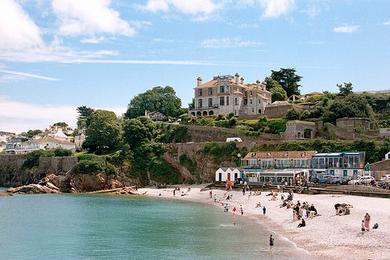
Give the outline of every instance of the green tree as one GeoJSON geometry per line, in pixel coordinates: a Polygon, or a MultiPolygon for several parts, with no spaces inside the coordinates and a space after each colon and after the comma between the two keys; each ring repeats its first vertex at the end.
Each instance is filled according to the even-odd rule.
{"type": "Polygon", "coordinates": [[[283,88],[286,92],[288,97],[292,96],[293,95],[300,95],[300,91],[299,88],[301,87],[300,82],[302,78],[302,77],[296,74],[296,70],[293,68],[281,68],[280,70],[276,71],[272,70],[271,77],[271,78],[279,83],[283,88]]]}
{"type": "Polygon", "coordinates": [[[181,110],[181,100],[177,97],[174,89],[169,86],[164,87],[155,87],[152,89],[140,94],[136,96],[131,100],[125,115],[128,118],[135,118],[144,115],[146,110],[150,112],[159,112],[167,116],[175,117],[179,115],[184,110],[181,110]]]}
{"type": "Polygon", "coordinates": [[[34,130],[31,130],[27,131],[26,135],[28,138],[32,138],[32,137],[41,133],[42,133],[42,131],[38,129],[34,130]]]}
{"type": "Polygon", "coordinates": [[[123,126],[123,136],[124,142],[130,145],[131,149],[135,149],[140,146],[143,142],[151,141],[154,135],[153,130],[153,123],[150,119],[149,121],[151,122],[144,121],[143,123],[139,118],[135,118],[131,119],[125,119],[123,126]]]}
{"type": "Polygon", "coordinates": [[[108,151],[113,151],[119,146],[121,138],[120,125],[118,120],[114,112],[110,111],[102,110],[95,110],[90,117],[90,122],[87,127],[86,134],[87,136],[85,141],[83,144],[83,148],[84,148],[91,152],[102,153],[108,151]]]}
{"type": "Polygon", "coordinates": [[[339,95],[344,96],[346,96],[353,93],[353,89],[352,84],[351,82],[345,82],[342,84],[337,84],[337,86],[339,89],[339,95]]]}
{"type": "Polygon", "coordinates": [[[272,93],[272,102],[279,101],[283,101],[287,100],[287,93],[279,83],[271,78],[272,77],[268,77],[265,79],[266,85],[266,89],[272,93]]]}
{"type": "Polygon", "coordinates": [[[79,106],[81,107],[77,107],[78,116],[77,123],[77,127],[80,129],[86,128],[88,126],[90,117],[94,111],[95,110],[91,108],[86,106],[79,106]]]}
{"type": "Polygon", "coordinates": [[[53,126],[59,126],[57,127],[67,128],[68,126],[68,124],[64,122],[55,122],[57,123],[53,124],[53,126]]]}
{"type": "Polygon", "coordinates": [[[286,116],[284,117],[288,120],[299,120],[301,115],[300,112],[293,108],[289,110],[288,109],[286,116]]]}

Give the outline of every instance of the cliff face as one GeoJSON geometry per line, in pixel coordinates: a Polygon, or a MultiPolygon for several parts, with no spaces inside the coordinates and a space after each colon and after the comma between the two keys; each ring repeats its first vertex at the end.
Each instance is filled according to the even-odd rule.
{"type": "Polygon", "coordinates": [[[185,183],[204,183],[213,182],[215,178],[215,171],[220,167],[237,167],[236,163],[230,160],[221,161],[217,161],[215,157],[208,155],[204,154],[204,144],[198,143],[194,143],[192,144],[171,144],[166,146],[166,151],[164,155],[164,159],[172,166],[179,171],[182,176],[185,183]]]}
{"type": "Polygon", "coordinates": [[[22,169],[23,164],[26,159],[25,155],[0,155],[0,186],[8,187],[13,186],[19,186],[28,184],[32,183],[36,183],[45,176],[45,173],[36,169],[22,169]]]}

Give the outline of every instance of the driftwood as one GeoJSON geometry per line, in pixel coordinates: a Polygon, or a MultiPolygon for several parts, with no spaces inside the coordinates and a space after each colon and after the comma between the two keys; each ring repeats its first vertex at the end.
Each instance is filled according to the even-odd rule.
{"type": "Polygon", "coordinates": [[[125,187],[112,189],[89,192],[86,193],[90,194],[115,194],[132,195],[145,195],[146,193],[147,192],[142,193],[136,190],[136,186],[132,186],[130,187],[125,187]]]}

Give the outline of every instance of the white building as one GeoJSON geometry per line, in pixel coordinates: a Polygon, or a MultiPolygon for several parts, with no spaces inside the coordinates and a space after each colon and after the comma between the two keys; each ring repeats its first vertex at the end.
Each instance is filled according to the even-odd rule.
{"type": "Polygon", "coordinates": [[[49,149],[62,148],[68,150],[75,151],[75,147],[76,148],[74,143],[64,140],[57,139],[50,137],[43,137],[45,138],[38,139],[33,141],[33,143],[37,144],[40,150],[41,149],[49,149]]]}
{"type": "Polygon", "coordinates": [[[215,176],[215,181],[220,182],[232,181],[234,182],[239,179],[241,179],[241,173],[239,169],[235,168],[220,168],[216,171],[215,176]]]}
{"type": "Polygon", "coordinates": [[[390,160],[390,152],[389,152],[385,154],[385,160],[390,160]]]}
{"type": "Polygon", "coordinates": [[[244,79],[240,77],[238,73],[234,76],[229,75],[221,76],[216,76],[210,81],[203,83],[200,77],[197,80],[197,85],[194,89],[194,107],[190,108],[189,114],[193,116],[208,116],[220,114],[226,114],[233,113],[237,116],[242,115],[259,115],[264,114],[265,108],[267,105],[271,103],[271,92],[267,91],[265,82],[256,81],[256,83],[248,84],[244,83],[244,79]]]}

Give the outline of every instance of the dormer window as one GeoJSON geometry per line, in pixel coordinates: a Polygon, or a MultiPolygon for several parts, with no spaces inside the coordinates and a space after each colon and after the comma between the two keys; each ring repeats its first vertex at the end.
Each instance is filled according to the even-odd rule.
{"type": "Polygon", "coordinates": [[[220,89],[220,93],[224,93],[225,91],[225,86],[220,86],[219,89],[220,89]]]}

